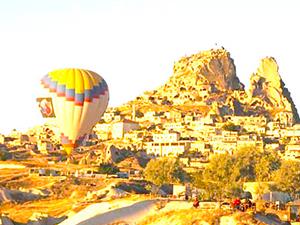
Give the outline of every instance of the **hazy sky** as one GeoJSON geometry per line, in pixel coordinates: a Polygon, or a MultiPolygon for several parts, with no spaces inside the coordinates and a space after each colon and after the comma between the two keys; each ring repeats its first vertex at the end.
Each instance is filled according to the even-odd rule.
{"type": "Polygon", "coordinates": [[[0,96],[1,100],[0,113],[0,133],[6,133],[14,129],[25,130],[35,125],[45,122],[40,115],[35,99],[38,94],[40,78],[48,72],[58,68],[75,67],[90,69],[102,75],[109,85],[110,93],[110,105],[115,106],[132,99],[147,90],[151,90],[163,84],[172,73],[173,63],[183,56],[212,48],[216,43],[229,51],[236,64],[238,78],[247,86],[249,82],[250,74],[257,69],[260,59],[266,56],[273,56],[277,60],[281,76],[289,90],[296,105],[300,110],[299,66],[300,38],[299,27],[300,17],[298,0],[248,0],[230,0],[194,0],[168,0],[65,0],[0,0],[0,96]]]}

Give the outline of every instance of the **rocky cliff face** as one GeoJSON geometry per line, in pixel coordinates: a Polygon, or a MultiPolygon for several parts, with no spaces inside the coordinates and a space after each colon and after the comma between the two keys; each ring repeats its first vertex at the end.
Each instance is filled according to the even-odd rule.
{"type": "Polygon", "coordinates": [[[219,49],[213,50],[208,51],[204,51],[190,56],[181,58],[178,62],[174,64],[174,74],[170,81],[174,83],[180,78],[184,78],[183,83],[200,86],[203,85],[214,85],[214,89],[215,88],[221,91],[228,90],[238,90],[243,89],[244,85],[240,83],[240,82],[236,74],[235,66],[232,59],[227,51],[223,49],[219,49]]]}
{"type": "Polygon", "coordinates": [[[162,97],[163,100],[169,100],[173,104],[178,105],[192,102],[197,104],[204,102],[210,98],[212,94],[225,92],[235,90],[244,90],[244,85],[239,80],[236,74],[235,66],[230,56],[229,52],[223,49],[218,49],[214,50],[205,51],[186,57],[184,57],[174,64],[173,73],[168,82],[163,86],[157,90],[156,95],[162,97]]]}
{"type": "Polygon", "coordinates": [[[249,105],[253,108],[263,108],[270,112],[275,119],[279,119],[279,117],[286,117],[285,119],[289,122],[295,122],[299,121],[299,116],[295,106],[289,92],[281,78],[278,69],[279,69],[275,59],[271,57],[266,58],[262,59],[259,67],[256,73],[252,74],[250,79],[249,98],[249,105]]]}
{"type": "Polygon", "coordinates": [[[250,87],[248,91],[244,91],[244,86],[236,75],[235,66],[229,52],[223,49],[213,49],[184,57],[174,64],[173,70],[173,74],[165,84],[156,90],[147,92],[136,99],[144,104],[159,106],[167,106],[172,107],[181,106],[190,107],[189,109],[194,110],[198,107],[206,106],[207,112],[220,115],[218,116],[231,115],[263,115],[270,119],[280,121],[289,124],[299,121],[299,117],[297,111],[289,93],[284,84],[278,72],[278,66],[274,58],[267,58],[263,59],[256,73],[252,74],[250,83],[250,87]]]}

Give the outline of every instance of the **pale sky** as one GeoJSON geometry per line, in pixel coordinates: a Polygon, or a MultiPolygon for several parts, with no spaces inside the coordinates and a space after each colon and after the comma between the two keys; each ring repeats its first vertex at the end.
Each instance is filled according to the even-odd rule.
{"type": "Polygon", "coordinates": [[[299,27],[300,17],[298,0],[227,0],[148,0],[6,0],[0,0],[0,96],[1,100],[0,113],[0,133],[6,134],[14,128],[22,131],[46,121],[41,117],[35,101],[38,94],[40,79],[46,74],[54,69],[70,67],[84,68],[97,72],[107,81],[110,92],[110,106],[116,106],[133,99],[147,90],[152,90],[165,83],[172,73],[173,63],[181,57],[214,47],[215,43],[226,48],[234,60],[240,80],[247,86],[251,73],[256,71],[261,58],[273,55],[279,65],[279,71],[298,109],[300,109],[299,66],[300,38],[299,27]]]}

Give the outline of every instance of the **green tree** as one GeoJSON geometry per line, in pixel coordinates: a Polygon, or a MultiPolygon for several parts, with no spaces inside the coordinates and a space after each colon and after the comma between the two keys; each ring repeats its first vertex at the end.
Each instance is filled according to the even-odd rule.
{"type": "Polygon", "coordinates": [[[259,156],[259,154],[255,147],[245,147],[238,150],[233,157],[234,164],[237,169],[239,172],[239,180],[244,181],[255,181],[255,165],[259,156]]]}
{"type": "Polygon", "coordinates": [[[227,197],[236,195],[241,189],[241,184],[238,182],[239,172],[237,168],[234,164],[233,157],[227,154],[223,154],[221,155],[217,155],[212,158],[208,167],[204,171],[200,171],[193,176],[193,184],[197,187],[206,190],[206,198],[213,199],[222,199],[223,197],[227,197]]]}
{"type": "Polygon", "coordinates": [[[240,131],[241,127],[238,125],[233,124],[235,123],[230,122],[228,123],[224,125],[223,125],[222,129],[226,130],[227,131],[240,131]]]}
{"type": "Polygon", "coordinates": [[[114,174],[118,172],[119,172],[119,168],[114,165],[115,164],[109,163],[102,163],[101,165],[100,163],[99,170],[98,169],[99,173],[104,174],[114,174]]]}
{"type": "Polygon", "coordinates": [[[294,161],[284,160],[278,170],[274,171],[273,175],[273,179],[276,184],[276,188],[281,191],[288,192],[294,195],[300,192],[300,162],[294,161]]]}
{"type": "Polygon", "coordinates": [[[147,165],[144,171],[144,173],[145,179],[149,181],[158,186],[160,186],[164,184],[173,183],[181,183],[185,181],[186,175],[185,171],[183,170],[183,166],[179,161],[178,159],[166,158],[162,158],[158,159],[151,159],[147,165]]]}
{"type": "Polygon", "coordinates": [[[280,168],[281,162],[281,161],[277,153],[273,152],[269,151],[271,152],[265,152],[259,155],[259,156],[256,161],[255,168],[255,175],[256,181],[262,182],[265,181],[271,181],[272,177],[272,173],[280,168]]]}
{"type": "Polygon", "coordinates": [[[140,110],[136,110],[135,114],[137,118],[141,118],[144,117],[144,112],[143,114],[140,110]]]}
{"type": "Polygon", "coordinates": [[[6,150],[1,150],[0,148],[0,161],[4,161],[9,159],[10,157],[11,159],[11,154],[6,150]]]}
{"type": "Polygon", "coordinates": [[[271,177],[270,175],[273,171],[278,169],[280,166],[280,159],[277,153],[270,151],[262,151],[258,149],[254,146],[250,147],[245,147],[238,150],[234,156],[234,164],[238,169],[240,173],[240,181],[270,181],[271,177]]]}
{"type": "Polygon", "coordinates": [[[242,191],[242,182],[249,181],[271,181],[271,173],[279,168],[280,162],[278,155],[272,152],[264,152],[259,150],[254,147],[246,147],[240,149],[233,155],[226,154],[220,155],[215,155],[210,161],[209,165],[202,171],[193,174],[193,184],[201,189],[205,189],[208,197],[211,198],[219,199],[226,196],[227,197],[237,196],[242,191]]]}

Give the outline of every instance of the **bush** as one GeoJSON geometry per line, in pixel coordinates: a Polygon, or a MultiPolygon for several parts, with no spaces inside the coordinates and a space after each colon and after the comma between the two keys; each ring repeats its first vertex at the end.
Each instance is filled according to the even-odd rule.
{"type": "Polygon", "coordinates": [[[101,174],[117,174],[115,173],[119,172],[119,168],[114,165],[115,164],[109,163],[102,163],[104,164],[100,164],[98,172],[101,174]]]}
{"type": "Polygon", "coordinates": [[[183,165],[179,162],[179,160],[167,158],[162,158],[160,159],[152,159],[147,165],[144,172],[145,178],[147,180],[158,186],[160,186],[164,184],[175,183],[181,183],[188,177],[183,169],[183,165]]]}
{"type": "Polygon", "coordinates": [[[7,151],[6,150],[2,151],[0,149],[0,159],[1,161],[5,161],[11,158],[11,153],[10,153],[7,151]]]}

